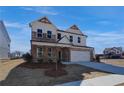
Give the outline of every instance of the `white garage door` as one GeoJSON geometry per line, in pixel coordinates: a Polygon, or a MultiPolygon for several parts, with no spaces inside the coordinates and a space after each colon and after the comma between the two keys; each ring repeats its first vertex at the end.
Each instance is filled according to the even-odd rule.
{"type": "Polygon", "coordinates": [[[81,61],[90,61],[90,52],[88,51],[71,51],[71,60],[72,62],[81,61]]]}

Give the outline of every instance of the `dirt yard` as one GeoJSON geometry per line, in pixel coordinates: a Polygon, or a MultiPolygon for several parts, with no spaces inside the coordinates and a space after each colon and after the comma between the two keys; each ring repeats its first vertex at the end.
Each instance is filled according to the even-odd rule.
{"type": "Polygon", "coordinates": [[[66,65],[66,67],[64,68],[68,73],[67,75],[59,77],[53,78],[54,77],[49,77],[44,75],[44,71],[47,69],[31,69],[23,67],[19,67],[18,65],[24,62],[23,60],[13,60],[8,62],[2,63],[1,62],[0,69],[0,80],[4,80],[0,82],[0,85],[7,86],[5,85],[15,86],[13,85],[20,86],[40,86],[45,85],[43,86],[51,85],[55,85],[63,83],[68,82],[79,80],[82,80],[96,77],[106,75],[110,74],[108,73],[107,73],[96,70],[83,66],[79,65],[66,65]]]}
{"type": "Polygon", "coordinates": [[[101,59],[101,62],[103,62],[107,64],[111,64],[117,66],[124,67],[124,59],[101,59]]]}
{"type": "Polygon", "coordinates": [[[5,79],[11,70],[18,65],[24,62],[22,59],[19,59],[15,60],[10,60],[5,62],[4,60],[4,62],[0,62],[0,81],[5,79]]]}

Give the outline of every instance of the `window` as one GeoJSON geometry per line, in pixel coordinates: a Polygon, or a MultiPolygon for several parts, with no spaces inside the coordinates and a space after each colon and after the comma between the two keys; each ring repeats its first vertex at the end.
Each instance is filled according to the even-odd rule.
{"type": "Polygon", "coordinates": [[[8,47],[10,47],[10,44],[8,44],[8,47]]]}
{"type": "Polygon", "coordinates": [[[57,38],[60,39],[61,39],[61,33],[58,33],[58,34],[57,38]]]}
{"type": "Polygon", "coordinates": [[[47,37],[50,38],[51,38],[52,34],[52,32],[51,31],[47,31],[47,37]]]}
{"type": "Polygon", "coordinates": [[[52,49],[50,48],[48,48],[48,57],[51,57],[52,55],[52,49]]]}
{"type": "Polygon", "coordinates": [[[117,51],[117,55],[118,54],[121,52],[117,51]]]}
{"type": "Polygon", "coordinates": [[[70,36],[70,42],[73,42],[73,36],[70,36]]]}
{"type": "Polygon", "coordinates": [[[42,37],[42,29],[37,29],[37,37],[42,37]]]}
{"type": "Polygon", "coordinates": [[[79,36],[78,38],[78,43],[82,42],[81,41],[81,38],[79,36]]]}
{"type": "Polygon", "coordinates": [[[10,52],[8,52],[8,57],[10,57],[10,52]]]}
{"type": "Polygon", "coordinates": [[[37,48],[37,57],[39,58],[43,56],[43,49],[41,48],[37,48]]]}
{"type": "Polygon", "coordinates": [[[108,54],[108,51],[105,51],[105,54],[108,54]]]}

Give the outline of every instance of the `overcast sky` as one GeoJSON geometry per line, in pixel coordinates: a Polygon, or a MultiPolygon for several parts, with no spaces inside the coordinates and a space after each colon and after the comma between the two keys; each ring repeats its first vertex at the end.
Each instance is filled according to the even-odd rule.
{"type": "Polygon", "coordinates": [[[30,43],[31,31],[29,27],[29,23],[32,21],[44,16],[46,16],[50,19],[52,23],[58,27],[60,29],[66,30],[68,28],[72,25],[75,24],[81,29],[84,34],[88,35],[87,42],[87,46],[91,46],[96,48],[95,49],[96,53],[102,53],[103,49],[107,47],[124,47],[124,7],[0,7],[0,20],[3,20],[6,26],[8,32],[10,36],[12,42],[11,43],[11,51],[19,50],[22,51],[26,52],[30,50],[30,43]]]}

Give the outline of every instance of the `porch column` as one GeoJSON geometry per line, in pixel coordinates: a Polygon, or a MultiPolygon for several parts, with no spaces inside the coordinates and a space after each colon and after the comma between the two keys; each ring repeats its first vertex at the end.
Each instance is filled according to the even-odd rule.
{"type": "Polygon", "coordinates": [[[46,46],[44,46],[43,49],[44,49],[43,54],[43,61],[45,62],[49,61],[47,60],[48,58],[48,51],[46,46]]]}
{"type": "Polygon", "coordinates": [[[55,49],[54,54],[55,52],[55,60],[53,61],[57,62],[58,60],[58,47],[53,48],[55,49]]]}

